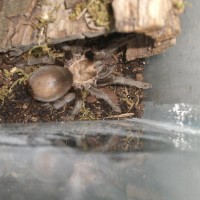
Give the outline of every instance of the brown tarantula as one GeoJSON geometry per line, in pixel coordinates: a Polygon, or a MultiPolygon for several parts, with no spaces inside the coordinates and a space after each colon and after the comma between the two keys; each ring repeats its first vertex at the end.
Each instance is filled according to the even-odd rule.
{"type": "Polygon", "coordinates": [[[68,56],[73,55],[72,51],[69,46],[63,48],[67,57],[71,57],[66,62],[64,67],[56,65],[47,65],[40,68],[34,72],[31,76],[29,80],[29,85],[31,89],[34,99],[44,102],[53,102],[53,106],[57,109],[77,98],[74,108],[72,112],[72,116],[77,115],[80,109],[81,109],[82,103],[81,91],[83,88],[96,97],[104,100],[111,106],[113,110],[119,113],[121,112],[120,106],[113,102],[111,98],[104,92],[98,89],[98,87],[114,84],[121,84],[146,89],[150,88],[152,86],[150,84],[137,81],[132,79],[114,75],[113,71],[118,63],[114,57],[114,53],[118,47],[126,45],[128,42],[127,38],[123,38],[115,43],[104,50],[98,51],[94,53],[88,50],[84,55],[80,56],[68,56]],[[73,86],[75,92],[68,93],[73,86]]]}

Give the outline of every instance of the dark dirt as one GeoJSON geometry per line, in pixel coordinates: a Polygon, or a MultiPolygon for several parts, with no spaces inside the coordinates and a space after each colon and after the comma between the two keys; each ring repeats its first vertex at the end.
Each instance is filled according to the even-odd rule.
{"type": "MultiPolygon", "coordinates": [[[[80,168],[83,171],[80,177],[83,181],[86,189],[90,189],[97,186],[100,188],[104,185],[99,185],[99,180],[111,180],[111,186],[118,188],[126,195],[127,189],[134,184],[131,179],[127,185],[124,180],[132,174],[143,176],[143,171],[141,172],[145,158],[137,155],[131,155],[131,159],[134,159],[130,166],[131,171],[126,169],[127,161],[124,166],[120,162],[118,167],[114,167],[111,174],[109,167],[105,166],[102,171],[97,168],[103,166],[102,160],[95,159],[88,154],[81,156],[79,161],[76,156],[68,162],[71,153],[65,155],[61,153],[57,154],[46,149],[39,151],[35,147],[33,154],[25,152],[19,155],[14,151],[9,152],[9,156],[0,157],[1,168],[3,166],[6,176],[2,176],[1,185],[3,192],[1,196],[5,198],[13,197],[15,200],[20,190],[19,198],[23,197],[30,196],[40,199],[40,190],[42,195],[41,199],[58,197],[63,195],[67,188],[62,186],[63,180],[72,180],[76,178],[80,168]],[[51,181],[58,180],[60,190],[55,190],[50,188],[53,192],[49,193],[49,186],[45,181],[50,181],[50,185],[55,186],[51,181]],[[97,178],[97,182],[91,181],[86,176],[97,178]],[[28,177],[35,182],[23,182],[28,177]],[[9,190],[9,194],[5,188],[5,184],[9,190]],[[31,165],[27,164],[31,159],[31,165]],[[60,180],[55,177],[63,177],[60,180]],[[115,173],[117,176],[112,177],[115,173]],[[134,170],[138,170],[137,174],[134,170]]],[[[39,124],[35,122],[47,122],[68,121],[75,102],[66,105],[58,110],[48,106],[44,103],[34,100],[28,91],[28,87],[27,82],[32,72],[42,65],[35,65],[27,66],[28,52],[19,57],[11,57],[7,54],[0,54],[0,125],[6,123],[23,123],[34,122],[33,127],[39,124]]],[[[35,134],[29,134],[26,138],[28,145],[35,146],[40,146],[39,141],[43,142],[50,141],[50,146],[61,147],[69,147],[74,149],[79,152],[92,152],[113,153],[111,160],[117,164],[122,158],[114,153],[135,152],[142,151],[144,147],[144,142],[142,138],[142,131],[135,131],[125,123],[126,134],[121,135],[121,128],[116,128],[115,134],[88,134],[87,131],[91,129],[88,124],[85,130],[71,134],[65,134],[58,132],[47,137],[39,136],[39,140],[35,134]]],[[[103,100],[99,99],[85,91],[82,91],[84,102],[79,114],[73,120],[119,119],[130,117],[135,117],[139,118],[142,116],[144,109],[143,101],[145,97],[142,89],[120,85],[110,85],[101,88],[110,98],[120,106],[122,113],[115,113],[109,105],[103,100]]],[[[143,81],[144,60],[140,59],[127,63],[125,61],[125,51],[121,48],[116,57],[121,62],[113,73],[122,75],[139,81],[143,81]]],[[[42,48],[42,51],[31,51],[39,57],[46,55],[57,58],[61,63],[64,59],[64,54],[58,47],[51,47],[50,50],[47,46],[42,48]]],[[[104,43],[109,43],[109,39],[103,42],[96,40],[89,40],[87,45],[92,48],[104,48],[104,43]]],[[[105,198],[106,191],[94,193],[94,198],[105,198]]],[[[23,133],[27,135],[28,131],[24,130],[15,137],[22,137],[23,133]]],[[[111,194],[111,199],[116,199],[109,191],[108,194],[111,194]]],[[[138,186],[140,191],[148,193],[138,186]]],[[[137,198],[138,192],[132,196],[137,198]]]]}
{"type": "MultiPolygon", "coordinates": [[[[17,123],[38,122],[67,121],[69,120],[70,114],[75,102],[73,102],[57,110],[52,107],[48,107],[45,103],[39,102],[33,99],[28,92],[27,77],[23,74],[19,72],[19,69],[29,75],[33,71],[39,66],[26,66],[28,56],[28,52],[18,57],[11,57],[7,54],[1,54],[0,57],[0,123],[17,123]],[[12,91],[5,95],[3,89],[3,88],[9,90],[12,86],[12,91]],[[13,86],[13,83],[24,76],[24,79],[13,86]]],[[[108,86],[100,88],[109,95],[114,101],[118,103],[122,111],[122,114],[115,113],[109,105],[102,100],[90,95],[87,91],[82,91],[84,102],[80,114],[76,116],[74,120],[85,120],[108,119],[118,119],[126,117],[134,117],[139,118],[142,116],[144,109],[143,100],[145,99],[143,90],[138,88],[119,85],[115,86],[108,86]]],[[[134,80],[143,81],[144,60],[140,59],[127,63],[124,60],[124,49],[122,49],[117,59],[121,60],[122,64],[119,64],[114,73],[121,73],[126,77],[133,78],[134,80]]],[[[44,54],[56,56],[60,55],[58,60],[63,61],[63,54],[58,47],[46,47],[46,49],[43,48],[41,52],[35,52],[40,56],[44,54]]],[[[105,44],[109,43],[107,37],[102,43],[102,38],[97,40],[92,39],[87,41],[87,46],[93,48],[103,48],[105,44]]]]}

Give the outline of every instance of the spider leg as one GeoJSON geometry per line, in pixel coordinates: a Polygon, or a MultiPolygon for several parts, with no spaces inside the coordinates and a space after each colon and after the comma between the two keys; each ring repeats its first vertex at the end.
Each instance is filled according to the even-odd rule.
{"type": "Polygon", "coordinates": [[[101,79],[105,78],[112,73],[114,69],[116,66],[116,64],[109,64],[111,65],[105,64],[105,60],[104,62],[100,61],[96,61],[98,62],[95,62],[94,67],[97,71],[97,75],[96,77],[97,79],[101,79]]]}
{"type": "Polygon", "coordinates": [[[109,77],[102,78],[98,78],[94,80],[94,85],[97,86],[104,86],[113,84],[113,76],[107,76],[109,77]]]}
{"type": "Polygon", "coordinates": [[[85,48],[85,40],[81,39],[80,39],[76,41],[74,45],[70,45],[70,46],[65,43],[61,45],[61,47],[65,54],[65,67],[68,67],[73,64],[74,61],[79,60],[82,58],[83,54],[84,53],[82,53],[85,48]]]}
{"type": "Polygon", "coordinates": [[[93,59],[95,61],[97,61],[102,60],[108,56],[109,55],[105,55],[107,54],[102,50],[100,51],[95,53],[93,59]]]}
{"type": "Polygon", "coordinates": [[[130,34],[126,36],[119,39],[113,41],[111,45],[110,45],[104,49],[100,51],[97,51],[94,55],[93,59],[95,60],[93,61],[103,60],[109,58],[113,58],[111,57],[115,54],[114,53],[118,48],[128,44],[131,41],[135,40],[134,35],[132,34],[130,34]]]}
{"type": "Polygon", "coordinates": [[[56,101],[53,105],[54,108],[57,109],[61,108],[61,107],[75,99],[76,95],[75,97],[75,93],[70,93],[66,95],[63,97],[63,99],[56,101]]]}
{"type": "Polygon", "coordinates": [[[119,106],[114,103],[108,95],[104,92],[90,85],[86,85],[85,88],[86,90],[90,92],[90,94],[91,94],[106,101],[112,108],[113,110],[119,113],[121,113],[121,110],[119,106]]]}
{"type": "Polygon", "coordinates": [[[96,79],[103,79],[109,76],[113,71],[113,67],[107,67],[109,68],[104,68],[97,74],[96,79]]]}
{"type": "Polygon", "coordinates": [[[69,48],[71,47],[65,44],[61,44],[63,45],[61,47],[64,52],[65,58],[65,64],[64,62],[65,66],[65,67],[69,67],[73,62],[73,53],[71,48],[69,48]]]}
{"type": "Polygon", "coordinates": [[[83,102],[82,98],[81,91],[78,87],[75,92],[76,92],[77,99],[78,99],[75,103],[75,105],[71,113],[72,116],[74,116],[78,114],[82,106],[83,102]]]}
{"type": "Polygon", "coordinates": [[[108,76],[108,77],[97,79],[93,83],[97,86],[105,86],[107,85],[118,84],[132,86],[139,88],[146,89],[148,89],[152,87],[152,85],[148,83],[144,83],[142,82],[133,80],[133,79],[122,77],[108,76]]]}
{"type": "Polygon", "coordinates": [[[114,77],[113,75],[113,83],[111,84],[119,84],[131,86],[138,87],[136,88],[148,89],[152,87],[152,85],[148,83],[144,83],[139,81],[136,81],[132,79],[123,77],[114,77]]]}
{"type": "Polygon", "coordinates": [[[75,55],[76,58],[79,59],[80,59],[83,54],[83,49],[85,52],[85,48],[86,40],[84,39],[78,39],[75,43],[74,48],[73,46],[73,51],[75,55]]]}
{"type": "Polygon", "coordinates": [[[128,35],[119,39],[113,41],[112,44],[107,47],[104,51],[106,55],[110,55],[114,53],[118,48],[128,44],[131,41],[135,40],[135,36],[132,34],[128,34],[128,35]]]}

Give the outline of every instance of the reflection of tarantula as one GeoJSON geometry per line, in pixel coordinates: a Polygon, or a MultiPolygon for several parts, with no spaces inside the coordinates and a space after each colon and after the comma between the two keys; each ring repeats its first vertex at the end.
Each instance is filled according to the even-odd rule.
{"type": "Polygon", "coordinates": [[[79,56],[74,56],[71,49],[69,47],[65,47],[66,55],[73,55],[71,59],[67,63],[64,67],[56,65],[47,65],[36,70],[32,75],[29,80],[29,85],[31,89],[34,99],[44,102],[53,102],[53,106],[57,109],[77,98],[74,108],[71,115],[77,115],[82,105],[81,89],[85,89],[91,94],[98,98],[103,99],[111,106],[113,110],[119,113],[121,112],[120,107],[103,91],[98,89],[98,87],[114,84],[120,84],[124,85],[133,86],[140,88],[147,89],[151,87],[150,84],[137,81],[127,78],[121,76],[117,76],[112,73],[117,63],[116,59],[114,59],[114,53],[116,49],[116,44],[118,44],[117,48],[118,47],[127,44],[127,38],[123,38],[115,44],[110,46],[103,51],[98,51],[94,53],[90,51],[86,51],[85,55],[79,56]],[[73,87],[75,92],[67,92],[73,87]]]}

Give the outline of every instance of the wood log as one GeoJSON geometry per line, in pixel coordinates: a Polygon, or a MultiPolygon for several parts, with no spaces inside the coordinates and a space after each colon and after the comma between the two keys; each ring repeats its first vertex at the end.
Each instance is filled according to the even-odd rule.
{"type": "Polygon", "coordinates": [[[163,52],[166,49],[170,46],[175,44],[176,40],[176,36],[180,33],[180,29],[179,14],[184,10],[184,4],[182,0],[109,0],[100,1],[106,3],[106,6],[110,6],[112,10],[108,9],[109,15],[112,15],[111,19],[110,26],[102,26],[97,24],[94,18],[88,11],[93,4],[98,2],[98,0],[15,0],[0,0],[0,52],[10,51],[12,55],[19,55],[23,52],[28,50],[34,46],[45,44],[53,44],[76,39],[83,39],[86,37],[94,37],[115,32],[136,33],[136,39],[128,45],[127,56],[128,61],[137,58],[146,57],[163,52]],[[72,21],[71,17],[77,6],[83,7],[80,13],[72,21]],[[86,16],[88,12],[91,19],[88,23],[86,16]],[[93,22],[92,26],[89,24],[93,22]]]}

